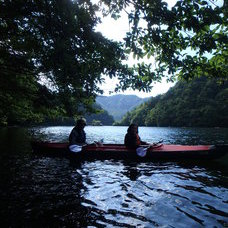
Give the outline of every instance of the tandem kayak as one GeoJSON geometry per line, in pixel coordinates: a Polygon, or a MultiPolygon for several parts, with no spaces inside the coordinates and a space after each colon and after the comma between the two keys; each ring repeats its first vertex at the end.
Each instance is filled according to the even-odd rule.
{"type": "Polygon", "coordinates": [[[69,143],[43,142],[37,142],[32,142],[32,148],[34,153],[39,154],[45,154],[49,156],[65,156],[76,157],[81,160],[96,159],[94,160],[103,159],[110,159],[133,160],[151,160],[160,159],[158,160],[167,159],[196,159],[200,160],[209,159],[215,159],[219,158],[223,156],[227,153],[228,149],[228,145],[181,145],[165,144],[161,144],[144,149],[145,153],[144,157],[141,157],[137,154],[135,149],[130,149],[126,148],[124,144],[104,144],[99,146],[94,144],[83,146],[81,152],[74,153],[69,150],[69,143]]]}

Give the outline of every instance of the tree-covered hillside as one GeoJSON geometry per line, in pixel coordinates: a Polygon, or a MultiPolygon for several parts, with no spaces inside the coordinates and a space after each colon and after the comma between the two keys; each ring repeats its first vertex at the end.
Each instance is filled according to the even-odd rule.
{"type": "Polygon", "coordinates": [[[115,95],[111,96],[99,96],[96,98],[96,102],[104,109],[108,111],[108,113],[112,115],[113,116],[115,120],[120,120],[127,112],[132,110],[135,107],[148,100],[148,98],[141,98],[135,95],[115,95]]]}
{"type": "Polygon", "coordinates": [[[137,123],[140,125],[153,126],[186,126],[219,127],[228,127],[228,83],[220,84],[217,83],[213,80],[209,80],[204,77],[202,77],[189,82],[185,82],[181,81],[179,82],[165,94],[152,98],[147,102],[137,107],[131,112],[127,113],[124,117],[118,124],[123,125],[128,125],[132,122],[137,123]]]}
{"type": "MultiPolygon", "coordinates": [[[[101,108],[101,106],[97,104],[95,104],[93,105],[94,113],[89,113],[83,116],[86,118],[88,126],[89,125],[112,125],[114,121],[113,117],[105,110],[101,108]]],[[[44,115],[44,121],[38,124],[51,126],[56,125],[72,126],[75,125],[76,121],[76,119],[72,117],[63,117],[65,116],[59,117],[53,116],[51,117],[50,115],[46,115],[45,117],[44,115]]]]}
{"type": "Polygon", "coordinates": [[[98,104],[94,104],[94,108],[95,108],[99,111],[96,113],[88,114],[85,116],[88,124],[91,125],[112,125],[114,121],[114,119],[112,115],[111,115],[99,105],[98,104]]]}

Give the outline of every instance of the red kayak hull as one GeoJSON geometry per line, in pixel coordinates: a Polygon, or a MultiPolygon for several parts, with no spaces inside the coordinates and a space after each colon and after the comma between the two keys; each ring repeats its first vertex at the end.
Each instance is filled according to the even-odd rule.
{"type": "Polygon", "coordinates": [[[123,144],[105,144],[101,146],[91,145],[84,146],[82,151],[77,153],[70,152],[68,148],[70,144],[66,143],[44,142],[32,142],[32,148],[34,152],[40,154],[44,154],[52,156],[65,156],[76,157],[79,159],[87,160],[88,159],[120,159],[127,160],[136,159],[143,160],[166,159],[215,159],[219,158],[227,153],[228,149],[228,145],[180,145],[162,144],[148,149],[145,157],[139,157],[136,153],[136,149],[130,149],[126,148],[123,144]]]}

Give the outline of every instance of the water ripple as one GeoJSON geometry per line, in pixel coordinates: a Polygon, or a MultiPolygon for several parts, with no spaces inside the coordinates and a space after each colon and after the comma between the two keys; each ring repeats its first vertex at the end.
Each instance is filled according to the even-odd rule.
{"type": "MultiPolygon", "coordinates": [[[[55,157],[50,158],[32,155],[29,144],[30,134],[24,131],[0,132],[2,139],[7,138],[5,145],[1,146],[2,141],[0,140],[1,151],[0,160],[0,185],[0,197],[1,201],[0,210],[1,226],[6,227],[179,227],[228,227],[228,204],[227,191],[228,187],[227,174],[227,165],[222,162],[204,162],[200,163],[178,162],[165,162],[129,163],[121,161],[99,161],[78,163],[68,159],[55,157]],[[9,138],[17,140],[15,144],[9,138]]],[[[157,141],[163,138],[164,142],[177,143],[184,143],[228,142],[227,130],[211,129],[169,128],[140,128],[140,137],[148,141],[157,141]]],[[[114,142],[121,143],[127,127],[87,127],[87,134],[91,142],[102,137],[105,142],[114,142]]],[[[56,141],[66,141],[71,127],[49,127],[47,128],[35,128],[33,132],[37,138],[42,137],[47,140],[56,141]]]]}

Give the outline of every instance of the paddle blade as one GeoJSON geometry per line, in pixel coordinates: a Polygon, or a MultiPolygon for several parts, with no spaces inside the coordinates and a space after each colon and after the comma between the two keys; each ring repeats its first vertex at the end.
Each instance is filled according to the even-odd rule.
{"type": "Polygon", "coordinates": [[[136,150],[137,155],[141,157],[145,157],[147,152],[147,148],[140,147],[139,146],[136,150]]]}
{"type": "Polygon", "coordinates": [[[75,144],[76,145],[71,145],[69,146],[69,150],[72,152],[77,153],[82,151],[82,146],[77,145],[75,144]]]}

